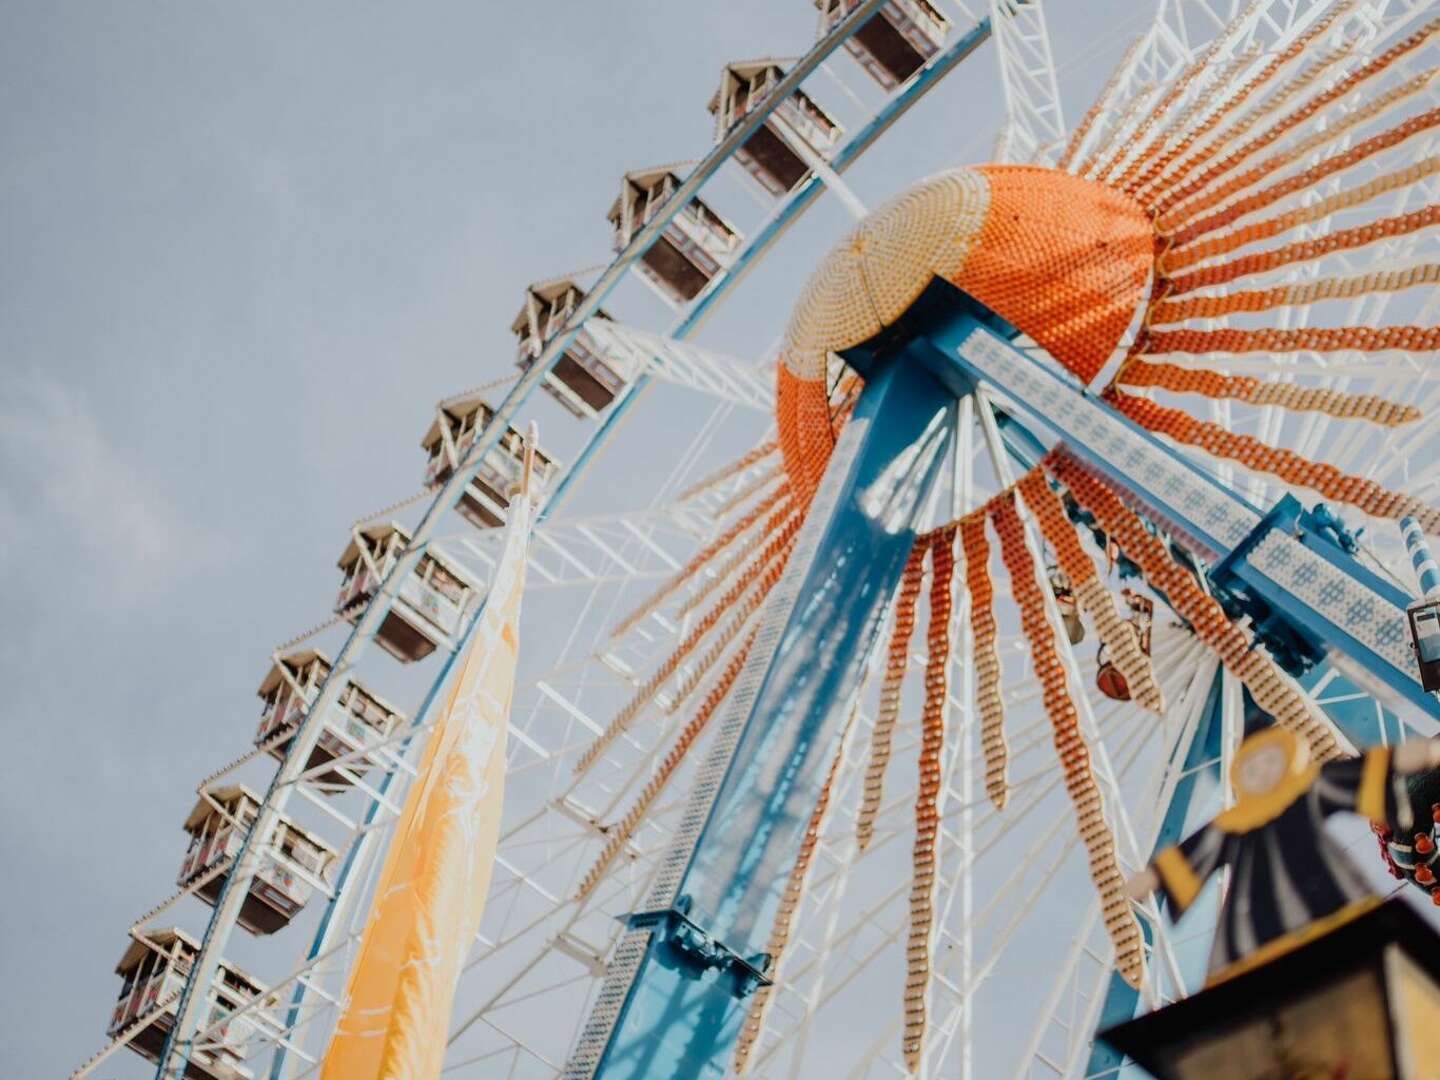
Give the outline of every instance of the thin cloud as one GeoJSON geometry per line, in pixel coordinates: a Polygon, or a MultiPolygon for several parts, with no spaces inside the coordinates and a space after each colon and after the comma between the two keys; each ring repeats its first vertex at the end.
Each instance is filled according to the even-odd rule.
{"type": "Polygon", "coordinates": [[[186,516],[153,481],[127,459],[126,448],[107,436],[85,395],[38,371],[0,372],[0,566],[10,571],[59,547],[78,549],[90,571],[114,591],[127,594],[182,580],[223,557],[223,537],[186,516]]]}

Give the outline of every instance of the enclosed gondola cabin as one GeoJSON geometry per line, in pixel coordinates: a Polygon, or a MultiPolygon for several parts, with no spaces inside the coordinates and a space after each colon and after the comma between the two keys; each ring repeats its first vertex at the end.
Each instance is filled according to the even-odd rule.
{"type": "MultiPolygon", "coordinates": [[[[463,494],[456,508],[462,517],[478,528],[493,528],[503,525],[512,490],[518,489],[523,473],[524,439],[516,429],[507,425],[504,433],[486,454],[474,478],[463,494]]],[[[435,419],[427,430],[421,444],[427,453],[426,484],[438,484],[448,480],[481,432],[487,429],[496,412],[479,394],[465,394],[442,401],[437,408],[435,419]]],[[[537,447],[532,482],[532,493],[543,491],[558,470],[558,462],[537,447]]]]}
{"type": "MultiPolygon", "coordinates": [[[[149,1061],[157,1063],[175,1019],[179,999],[187,975],[199,953],[199,943],[185,932],[173,928],[132,931],[132,941],[114,970],[124,981],[107,1033],[114,1039],[138,1024],[144,1026],[129,1039],[128,1046],[149,1061]]],[[[266,993],[264,986],[239,969],[221,959],[202,1022],[207,1031],[205,1040],[193,1046],[184,1075],[191,1080],[251,1080],[253,1073],[244,1066],[248,1039],[256,1024],[247,1015],[211,1029],[227,1015],[266,993]]]]}
{"type": "MultiPolygon", "coordinates": [[[[287,925],[310,898],[316,882],[327,884],[338,852],[318,837],[282,816],[270,838],[263,864],[256,873],[236,921],[253,934],[271,934],[287,925]]],[[[243,785],[232,785],[203,793],[183,825],[191,840],[176,883],[182,888],[203,880],[193,895],[213,906],[217,900],[227,873],[213,871],[239,854],[247,830],[257,815],[262,798],[243,785]]]]}
{"type": "MultiPolygon", "coordinates": [[[[313,770],[335,759],[344,759],[344,772],[334,770],[318,775],[317,783],[338,790],[352,783],[351,777],[362,775],[375,761],[376,754],[360,753],[363,748],[384,740],[405,717],[402,713],[352,679],[343,686],[304,769],[313,770]]],[[[324,653],[314,650],[298,650],[285,655],[273,664],[257,693],[265,704],[255,742],[266,747],[273,758],[283,759],[298,728],[330,670],[331,662],[324,653]]]]}
{"type": "MultiPolygon", "coordinates": [[[[774,109],[736,152],[735,159],[769,192],[777,197],[786,194],[810,174],[804,151],[827,160],[843,130],[811,97],[797,89],[774,109]]],[[[716,118],[716,139],[717,143],[740,121],[767,98],[783,76],[783,69],[771,60],[762,60],[726,65],[720,87],[709,103],[709,110],[716,118]]]]}
{"type": "MultiPolygon", "coordinates": [[[[951,23],[929,0],[891,0],[845,41],[845,48],[883,88],[891,90],[909,78],[942,49],[951,23]]],[[[861,0],[814,0],[821,13],[820,36],[824,36],[860,5],[861,0]]]]}
{"type": "MultiPolygon", "coordinates": [[[[740,243],[740,234],[699,198],[694,198],[675,214],[641,258],[638,268],[662,293],[678,303],[694,299],[720,270],[730,266],[740,243]]],[[[668,166],[628,173],[623,179],[621,193],[611,207],[607,218],[615,228],[614,250],[621,251],[644,225],[661,211],[682,182],[668,166]]]]}
{"type": "MultiPolygon", "coordinates": [[[[590,418],[611,403],[632,373],[620,367],[615,356],[607,354],[602,345],[583,325],[544,379],[545,390],[571,413],[582,419],[590,418]]],[[[527,372],[541,353],[547,341],[563,330],[585,294],[571,279],[559,279],[551,282],[533,284],[526,291],[525,303],[511,326],[518,339],[517,365],[527,372]]],[[[609,320],[609,315],[601,310],[590,318],[609,320]]]]}
{"type": "MultiPolygon", "coordinates": [[[[1129,621],[1134,628],[1141,651],[1148,657],[1151,653],[1152,645],[1153,601],[1127,588],[1121,592],[1131,613],[1129,621]]],[[[1104,695],[1116,701],[1131,701],[1130,689],[1123,675],[1110,657],[1108,648],[1102,643],[1097,653],[1096,685],[1104,695]]]]}
{"type": "MultiPolygon", "coordinates": [[[[378,643],[401,662],[413,662],[427,656],[439,646],[451,648],[466,611],[479,594],[479,584],[463,568],[433,548],[427,548],[401,586],[375,637],[378,643]]],[[[376,594],[392,567],[410,545],[410,533],[394,522],[353,529],[351,540],[337,563],[345,575],[336,603],[336,611],[353,624],[359,620],[365,605],[376,594]]]]}

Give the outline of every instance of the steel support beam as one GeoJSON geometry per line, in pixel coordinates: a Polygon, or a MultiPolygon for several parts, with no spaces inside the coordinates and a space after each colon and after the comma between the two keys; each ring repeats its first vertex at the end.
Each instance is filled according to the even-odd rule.
{"type": "Polygon", "coordinates": [[[757,970],[765,969],[763,951],[788,873],[915,536],[918,517],[945,460],[957,402],[919,364],[903,355],[871,375],[852,421],[843,430],[788,567],[765,607],[756,647],[730,698],[713,747],[695,782],[689,806],[645,903],[646,912],[620,940],[586,1028],[567,1068],[567,1077],[719,1076],[725,1074],[757,970]]]}
{"type": "Polygon", "coordinates": [[[1265,513],[1151,434],[1098,401],[1053,365],[1045,364],[1013,347],[991,313],[954,286],[937,278],[905,316],[906,331],[930,343],[923,360],[933,374],[957,393],[980,383],[995,388],[1041,432],[1047,432],[1082,461],[1145,505],[1148,514],[1193,552],[1213,564],[1233,556],[1243,560],[1246,584],[1259,593],[1262,589],[1275,607],[1333,654],[1343,655],[1421,735],[1440,734],[1440,703],[1423,691],[1409,649],[1403,596],[1362,568],[1275,524],[1265,513]]]}

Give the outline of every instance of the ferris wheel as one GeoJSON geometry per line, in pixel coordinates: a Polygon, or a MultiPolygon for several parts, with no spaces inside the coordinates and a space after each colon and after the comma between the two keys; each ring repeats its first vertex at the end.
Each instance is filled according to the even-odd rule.
{"type": "Polygon", "coordinates": [[[539,489],[501,835],[485,918],[459,981],[444,1070],[457,1076],[1109,1076],[1125,1068],[1095,1030],[1197,988],[1218,897],[1202,897],[1179,934],[1158,903],[1125,900],[1122,878],[1224,800],[1230,755],[1258,716],[1292,728],[1322,757],[1440,730],[1440,706],[1421,680],[1407,625],[1427,536],[1440,534],[1435,225],[1440,27],[1423,0],[1162,0],[1095,102],[1062,102],[1041,1],[818,0],[818,40],[802,57],[728,63],[710,100],[715,142],[699,161],[627,171],[608,213],[616,254],[606,266],[520,287],[515,374],[441,400],[421,439],[420,493],[357,522],[344,542],[334,617],[267,658],[252,749],[199,784],[175,892],[129,928],[108,1044],[75,1075],[137,1055],[167,1077],[318,1076],[400,805],[499,563],[506,514],[529,448],[539,489]],[[1003,123],[991,166],[893,178],[894,200],[869,208],[843,178],[919,101],[984,48],[998,56],[1003,123]],[[707,345],[702,330],[825,194],[854,217],[762,355],[741,356],[707,345]],[[647,506],[607,506],[606,450],[625,438],[651,448],[657,482],[647,506]],[[551,412],[540,449],[519,425],[542,399],[551,412]],[[675,437],[665,409],[684,399],[701,419],[675,437]],[[626,313],[670,311],[668,326],[626,313]]]}

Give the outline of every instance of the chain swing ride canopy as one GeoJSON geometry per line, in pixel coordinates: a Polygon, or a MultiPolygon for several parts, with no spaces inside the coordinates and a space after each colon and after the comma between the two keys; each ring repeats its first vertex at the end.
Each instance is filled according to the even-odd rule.
{"type": "MultiPolygon", "coordinates": [[[[1201,969],[1153,904],[1128,900],[1122,883],[1223,788],[1212,780],[1238,743],[1247,710],[1295,733],[1321,762],[1435,728],[1440,714],[1408,650],[1413,557],[1440,532],[1433,480],[1436,396],[1425,366],[1440,340],[1423,289],[1440,281],[1432,246],[1435,34],[1425,3],[1165,4],[1073,132],[1064,129],[1041,4],[999,2],[985,19],[920,3],[824,2],[817,48],[796,62],[731,63],[714,98],[716,149],[687,176],[676,166],[628,174],[610,215],[620,256],[594,283],[575,275],[531,287],[515,324],[522,375],[498,407],[472,391],[443,402],[426,440],[430,508],[417,525],[357,522],[336,619],[355,626],[333,663],[300,638],[273,658],[291,715],[262,728],[256,752],[201,784],[202,818],[223,826],[230,772],[274,754],[281,769],[225,834],[241,837],[131,931],[152,995],[129,974],[110,1044],[80,1074],[129,1045],[171,1076],[309,1076],[323,1056],[384,843],[451,666],[473,628],[523,445],[513,424],[530,391],[542,385],[588,433],[567,465],[541,457],[553,507],[654,383],[712,394],[723,409],[773,407],[773,430],[734,462],[707,461],[704,432],[658,504],[639,515],[542,520],[530,562],[531,585],[584,596],[550,669],[522,686],[512,718],[511,780],[488,916],[461,976],[446,1067],[458,1075],[619,1076],[898,1068],[941,1075],[1109,1075],[1121,1062],[1090,1043],[1096,1028],[1194,990],[1201,969]],[[1006,111],[997,163],[942,171],[865,214],[840,174],[988,34],[995,39],[1006,111]],[[774,358],[773,399],[754,367],[685,339],[823,189],[859,217],[802,289],[774,358]],[[298,967],[224,993],[232,926],[255,932],[254,886],[279,865],[324,905],[298,967]],[[397,659],[436,668],[414,712],[350,717],[355,665],[371,638],[397,659]],[[813,74],[842,46],[884,93],[868,116],[833,119],[813,74]],[[696,193],[727,162],[772,205],[757,229],[738,230],[696,193]],[[630,268],[679,312],[666,335],[628,326],[612,289],[630,268]],[[214,906],[202,938],[146,927],[190,895],[214,906]],[[1115,679],[1077,657],[1071,619],[1093,632],[1115,679]],[[323,854],[323,872],[294,862],[296,842],[323,854]],[[1009,1008],[987,1006],[987,981],[1009,1008]]],[[[1429,893],[1435,877],[1408,854],[1406,878],[1429,893]]]]}

